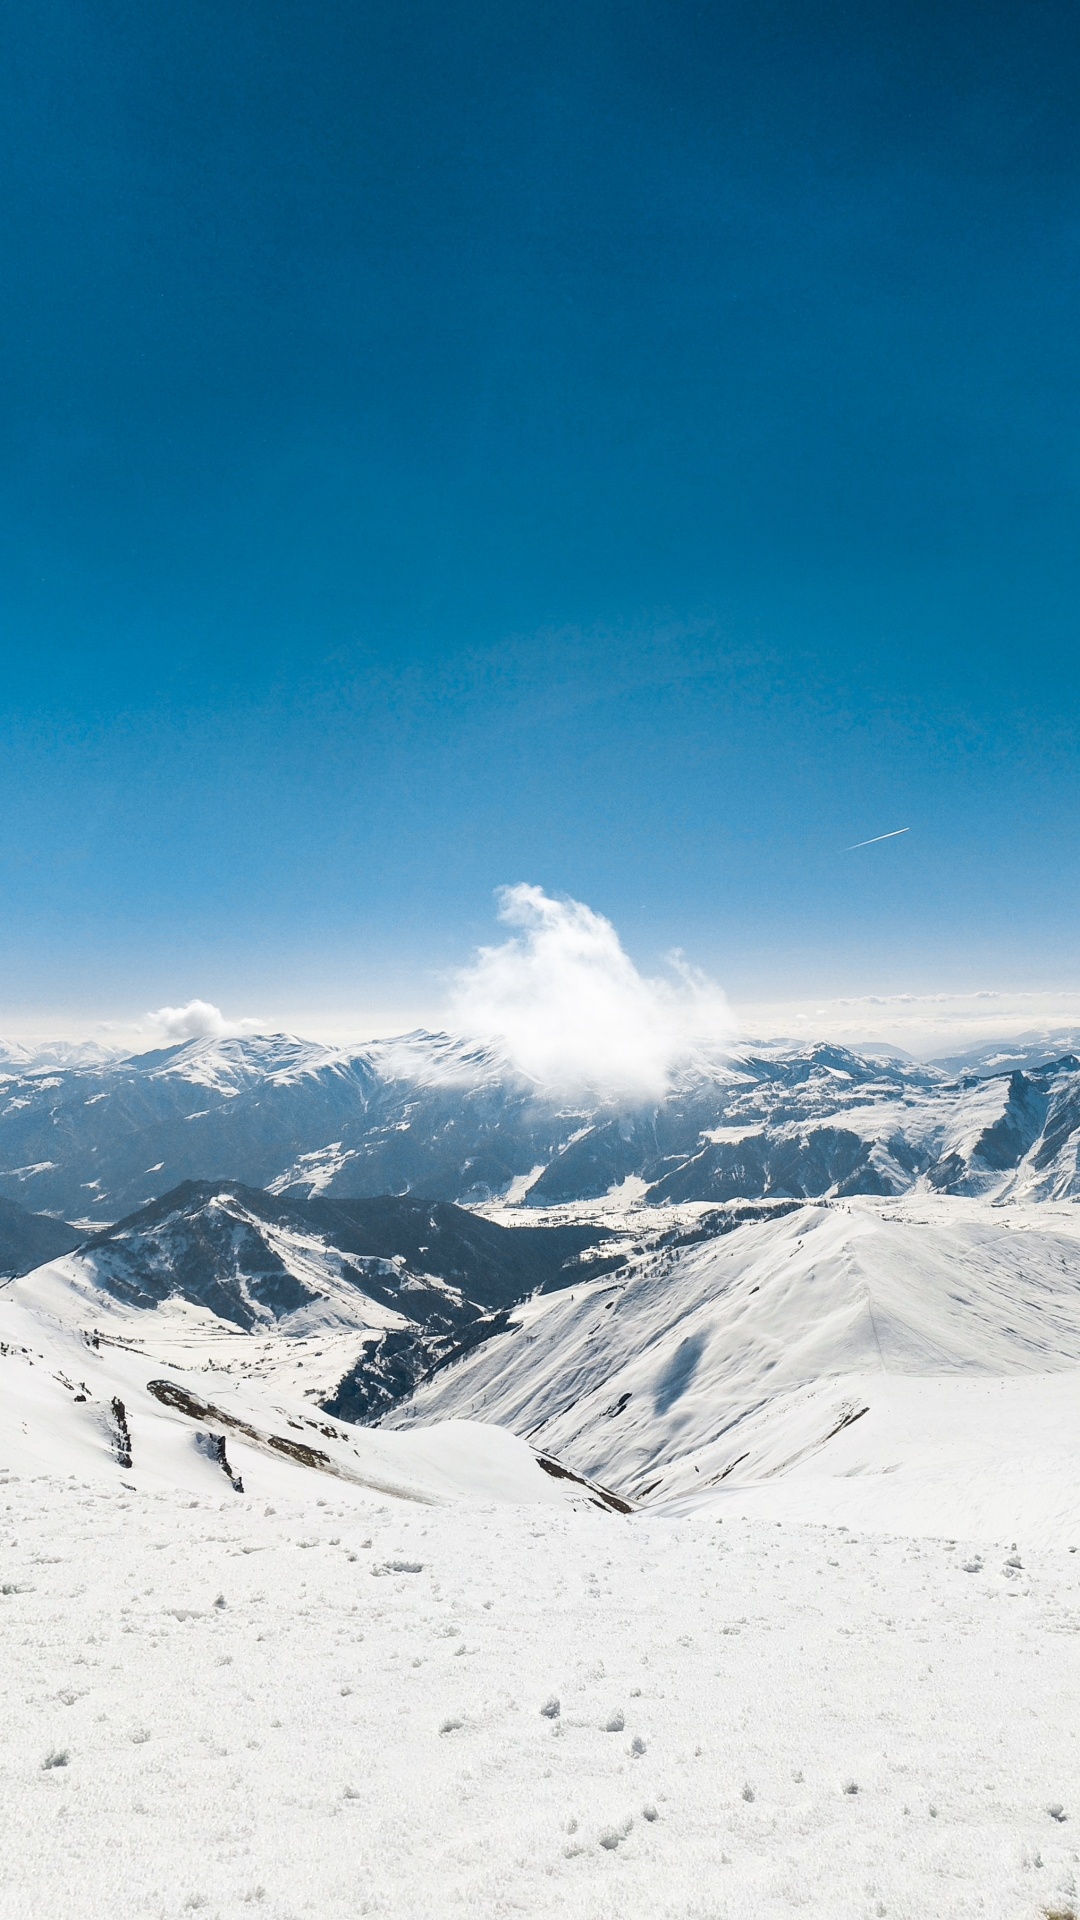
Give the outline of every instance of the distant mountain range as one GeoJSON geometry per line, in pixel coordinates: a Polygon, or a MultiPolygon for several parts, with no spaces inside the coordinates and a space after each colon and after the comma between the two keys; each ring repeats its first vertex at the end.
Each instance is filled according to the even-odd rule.
{"type": "Polygon", "coordinates": [[[1008,1039],[982,1043],[969,1049],[934,1058],[931,1064],[947,1073],[955,1074],[975,1072],[981,1075],[996,1074],[1017,1069],[1040,1069],[1070,1054],[1080,1055],[1080,1027],[1070,1029],[1052,1028],[1034,1029],[1008,1039]]]}
{"type": "Polygon", "coordinates": [[[663,1100],[628,1112],[597,1101],[547,1101],[493,1051],[424,1033],[347,1051],[283,1036],[195,1041],[118,1060],[0,1070],[0,1196],[82,1223],[113,1222],[189,1180],[232,1181],[296,1198],[361,1199],[388,1193],[474,1205],[497,1200],[530,1208],[596,1200],[615,1189],[650,1203],[902,1193],[922,1184],[940,1192],[1065,1199],[1080,1194],[1080,1061],[1073,1055],[1039,1066],[979,1076],[822,1046],[745,1050],[721,1064],[686,1070],[663,1100]]]}
{"type": "Polygon", "coordinates": [[[55,1040],[32,1043],[0,1040],[0,1069],[22,1069],[60,1066],[84,1066],[101,1064],[123,1058],[127,1049],[103,1045],[94,1041],[55,1040]]]}

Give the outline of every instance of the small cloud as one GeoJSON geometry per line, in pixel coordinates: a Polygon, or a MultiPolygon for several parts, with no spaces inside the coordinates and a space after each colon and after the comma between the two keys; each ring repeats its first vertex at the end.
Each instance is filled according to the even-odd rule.
{"type": "Polygon", "coordinates": [[[661,1096],[678,1064],[703,1051],[714,1052],[731,1042],[735,1023],[720,988],[675,954],[669,957],[670,979],[649,979],[638,972],[609,921],[581,902],[553,899],[537,886],[522,884],[499,890],[500,919],[520,931],[500,946],[482,948],[455,980],[449,1017],[460,1032],[502,1044],[520,1071],[546,1090],[566,1095],[595,1091],[617,1099],[646,1100],[661,1096]]]}
{"type": "Polygon", "coordinates": [[[173,1042],[191,1039],[235,1037],[259,1031],[259,1022],[248,1019],[233,1021],[226,1019],[219,1008],[211,1003],[198,999],[194,999],[179,1007],[163,1007],[148,1013],[146,1017],[148,1024],[165,1039],[173,1042]]]}

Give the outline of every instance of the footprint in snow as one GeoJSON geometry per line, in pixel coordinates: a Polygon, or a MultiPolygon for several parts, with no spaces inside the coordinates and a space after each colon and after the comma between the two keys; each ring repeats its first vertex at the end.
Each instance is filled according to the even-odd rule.
{"type": "Polygon", "coordinates": [[[633,1826],[633,1818],[628,1815],[616,1826],[607,1826],[600,1830],[598,1837],[598,1843],[601,1848],[613,1852],[629,1835],[633,1826]]]}
{"type": "Polygon", "coordinates": [[[625,1717],[622,1709],[615,1709],[604,1724],[604,1730],[613,1733],[617,1733],[623,1731],[625,1727],[625,1717]]]}

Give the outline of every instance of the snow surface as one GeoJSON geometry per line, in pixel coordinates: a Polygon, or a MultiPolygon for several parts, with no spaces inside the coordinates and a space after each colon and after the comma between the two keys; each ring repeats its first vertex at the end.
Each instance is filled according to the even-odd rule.
{"type": "Polygon", "coordinates": [[[4,1810],[0,1920],[213,1920],[580,1916],[580,1920],[768,1920],[800,1911],[827,1920],[1076,1920],[1080,1904],[1080,1221],[1071,1208],[925,1199],[809,1206],[710,1240],[638,1253],[627,1269],[527,1303],[510,1333],[436,1378],[401,1428],[359,1429],[314,1409],[293,1368],[344,1335],[328,1326],[303,1339],[231,1332],[182,1304],[138,1310],[98,1292],[86,1267],[65,1259],[0,1289],[0,1803],[4,1810]],[[623,1516],[544,1468],[524,1436],[531,1421],[535,1445],[588,1476],[646,1488],[650,1505],[623,1516]]]}
{"type": "Polygon", "coordinates": [[[330,1486],[325,1501],[260,1482],[260,1463],[243,1498],[73,1474],[8,1475],[0,1488],[4,1581],[0,1605],[0,1793],[4,1809],[3,1920],[48,1914],[90,1920],[225,1920],[258,1912],[272,1920],[569,1914],[591,1920],[764,1920],[799,1912],[840,1920],[1031,1920],[1076,1910],[1080,1674],[1080,1560],[1062,1551],[1004,1553],[982,1541],[924,1542],[757,1521],[617,1515],[469,1499],[433,1508],[330,1486]]]}

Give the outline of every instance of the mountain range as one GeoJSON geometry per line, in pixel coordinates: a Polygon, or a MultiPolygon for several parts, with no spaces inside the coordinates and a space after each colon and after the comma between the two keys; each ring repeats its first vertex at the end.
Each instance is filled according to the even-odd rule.
{"type": "Polygon", "coordinates": [[[743,1049],[724,1061],[685,1068],[662,1099],[629,1110],[597,1098],[562,1100],[544,1095],[493,1050],[423,1033],[347,1051],[279,1035],[193,1042],[120,1059],[0,1068],[0,1195],[30,1209],[72,1219],[85,1230],[113,1222],[190,1180],[227,1180],[297,1198],[362,1199],[388,1193],[477,1206],[495,1202],[532,1209],[598,1200],[617,1191],[651,1205],[748,1199],[900,1194],[916,1188],[987,1197],[1067,1198],[1080,1193],[1080,1060],[1071,1054],[1042,1065],[978,1074],[865,1055],[832,1045],[743,1049]]]}
{"type": "Polygon", "coordinates": [[[372,1421],[435,1367],[505,1325],[508,1309],[533,1293],[607,1270],[621,1258],[604,1259],[603,1243],[614,1237],[601,1227],[573,1224],[508,1228],[451,1204],[388,1196],[362,1200],[280,1197],[235,1182],[188,1182],[108,1229],[88,1237],[47,1217],[22,1214],[23,1240],[37,1228],[43,1250],[19,1266],[20,1273],[71,1252],[59,1270],[86,1302],[132,1310],[132,1329],[153,1312],[189,1341],[238,1351],[236,1335],[252,1336],[264,1371],[305,1369],[301,1389],[344,1419],[372,1421]]]}
{"type": "MultiPolygon", "coordinates": [[[[684,1070],[664,1098],[638,1109],[544,1097],[493,1051],[420,1034],[347,1052],[282,1036],[194,1042],[118,1060],[10,1067],[2,1081],[0,1263],[13,1278],[0,1294],[31,1371],[58,1325],[78,1344],[126,1354],[141,1392],[205,1423],[283,1436],[270,1417],[318,1434],[377,1423],[385,1433],[479,1420],[527,1440],[555,1471],[634,1503],[671,1505],[720,1496],[797,1514],[800,1497],[837,1516],[877,1515],[883,1499],[917,1531],[939,1507],[955,1530],[976,1497],[995,1527],[1014,1512],[1054,1536],[1072,1471],[1059,1461],[1080,1354],[1079,1062],[1075,1056],[979,1075],[825,1046],[757,1049],[684,1070]]],[[[70,1396],[79,1382],[61,1366],[54,1377],[70,1396]]]]}

